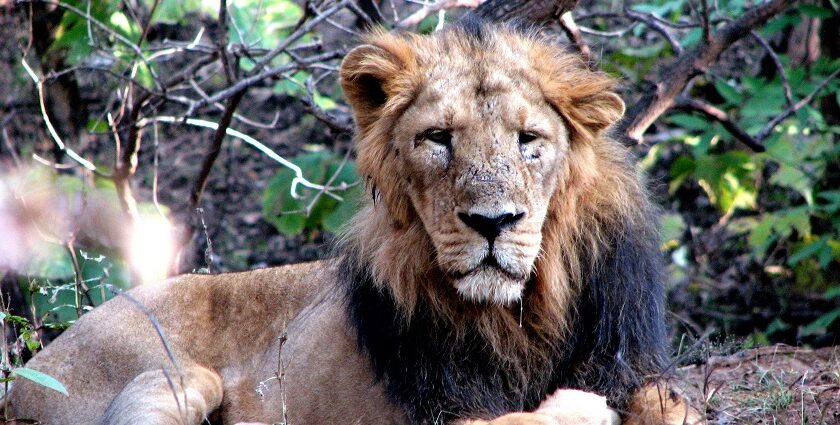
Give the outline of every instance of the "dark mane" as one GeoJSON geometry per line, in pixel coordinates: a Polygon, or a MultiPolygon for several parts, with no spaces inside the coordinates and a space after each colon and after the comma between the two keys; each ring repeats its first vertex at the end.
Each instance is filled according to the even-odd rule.
{"type": "Polygon", "coordinates": [[[547,395],[559,388],[583,389],[606,395],[611,406],[620,410],[625,408],[630,393],[641,385],[646,377],[660,372],[664,358],[663,293],[661,283],[661,261],[654,234],[628,225],[615,230],[609,249],[601,259],[592,259],[591,266],[572,317],[573,330],[565,341],[556,341],[546,362],[524,370],[499,359],[488,342],[478,334],[460,337],[445,319],[432,316],[421,299],[412,318],[404,317],[389,290],[379,290],[371,275],[351,252],[345,252],[339,270],[346,299],[346,307],[361,349],[368,354],[377,377],[384,382],[390,399],[405,410],[412,423],[441,423],[454,418],[493,418],[508,412],[534,409],[547,395]]]}

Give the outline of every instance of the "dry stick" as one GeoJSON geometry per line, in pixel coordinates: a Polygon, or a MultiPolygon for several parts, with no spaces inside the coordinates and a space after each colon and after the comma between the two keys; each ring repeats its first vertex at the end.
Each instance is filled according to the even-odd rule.
{"type": "Polygon", "coordinates": [[[213,166],[220,153],[222,144],[229,126],[233,117],[234,112],[248,89],[242,89],[227,100],[225,110],[220,120],[216,129],[212,140],[205,155],[201,168],[194,185],[190,197],[191,210],[195,208],[199,203],[207,183],[207,181],[213,166]]]}
{"type": "Polygon", "coordinates": [[[772,0],[745,12],[737,19],[726,24],[721,29],[711,36],[708,42],[701,45],[671,61],[661,74],[667,76],[664,81],[657,82],[655,90],[646,94],[631,108],[617,127],[618,134],[622,135],[622,142],[629,146],[641,144],[643,140],[643,135],[649,126],[674,105],[676,99],[691,80],[709,67],[726,50],[734,43],[750,33],[752,29],[762,24],[795,3],[795,0],[772,0]]]}
{"type": "Polygon", "coordinates": [[[634,11],[628,7],[624,9],[624,13],[627,17],[643,23],[656,32],[663,36],[671,47],[675,55],[678,56],[683,53],[683,49],[679,42],[668,29],[668,28],[659,21],[655,19],[654,15],[634,11]]]}
{"type": "MultiPolygon", "coordinates": [[[[39,2],[54,5],[66,9],[76,14],[85,19],[88,24],[92,23],[131,49],[137,56],[148,68],[154,82],[160,87],[160,83],[157,74],[147,61],[140,47],[127,38],[117,32],[108,26],[96,19],[88,13],[71,5],[59,1],[45,0],[35,0],[39,2]]],[[[31,0],[16,0],[17,4],[31,3],[31,0]]]]}
{"type": "Polygon", "coordinates": [[[571,12],[564,12],[560,18],[560,25],[567,37],[577,48],[579,52],[586,62],[588,63],[592,61],[592,52],[582,35],[580,29],[573,18],[571,12]]]}
{"type": "Polygon", "coordinates": [[[726,112],[706,102],[696,99],[682,96],[677,99],[675,107],[700,112],[719,123],[738,140],[755,152],[763,152],[767,149],[762,145],[760,140],[756,140],[734,122],[730,118],[726,112]]]}
{"type": "Polygon", "coordinates": [[[278,45],[266,54],[260,61],[256,63],[254,67],[247,75],[251,77],[258,76],[254,74],[269,64],[273,59],[284,51],[294,42],[302,37],[318,24],[345,7],[349,2],[349,0],[342,0],[320,14],[311,20],[302,25],[291,34],[278,45]]]}
{"type": "Polygon", "coordinates": [[[221,60],[225,77],[228,84],[232,84],[234,81],[234,75],[227,52],[227,0],[220,0],[217,25],[218,25],[219,36],[217,42],[217,46],[221,60]]]}
{"type": "MultiPolygon", "coordinates": [[[[337,200],[341,201],[343,199],[331,192],[345,190],[353,186],[350,185],[335,187],[330,187],[313,183],[303,176],[303,170],[295,164],[279,155],[263,143],[246,134],[231,128],[227,128],[226,134],[239,139],[285,167],[291,170],[295,175],[291,183],[290,192],[293,198],[298,199],[301,197],[296,193],[297,186],[302,186],[316,190],[327,190],[326,195],[330,196],[337,200]]],[[[218,124],[214,122],[205,120],[190,118],[184,118],[169,116],[158,116],[151,118],[144,118],[138,125],[145,126],[157,122],[172,124],[183,124],[206,128],[214,130],[218,129],[218,124]]]]}
{"type": "MultiPolygon", "coordinates": [[[[267,79],[276,77],[290,71],[295,71],[301,68],[302,64],[288,64],[280,67],[265,70],[256,75],[243,78],[231,86],[219,91],[214,94],[194,103],[185,114],[187,116],[193,115],[195,111],[220,101],[225,100],[242,90],[246,88],[262,82],[267,79]]],[[[323,53],[306,58],[304,64],[309,64],[342,57],[346,52],[342,49],[332,51],[323,53]]]]}
{"type": "Polygon", "coordinates": [[[501,22],[515,18],[537,23],[543,23],[547,21],[553,20],[577,6],[580,0],[525,0],[521,1],[499,0],[486,0],[478,7],[466,15],[468,15],[495,22],[501,22]]]}
{"type": "Polygon", "coordinates": [[[786,73],[779,57],[769,44],[765,38],[755,31],[751,31],[750,34],[762,47],[773,62],[781,81],[785,98],[789,106],[793,106],[794,102],[793,101],[792,90],[786,73]]]}
{"type": "Polygon", "coordinates": [[[395,24],[396,28],[408,28],[418,24],[424,19],[430,15],[439,11],[457,7],[476,8],[485,0],[438,0],[437,2],[425,5],[407,17],[395,24]]]}
{"type": "Polygon", "coordinates": [[[325,110],[316,104],[314,97],[315,89],[313,80],[310,78],[306,80],[305,91],[306,95],[300,99],[306,108],[315,118],[324,123],[334,131],[351,134],[353,129],[352,122],[348,114],[337,115],[325,110]]]}
{"type": "Polygon", "coordinates": [[[157,9],[160,4],[160,0],[154,0],[154,1],[150,9],[149,15],[144,25],[141,33],[136,44],[140,46],[146,38],[151,25],[152,20],[157,9]]]}
{"type": "Polygon", "coordinates": [[[792,105],[765,125],[756,136],[756,139],[763,140],[767,137],[780,122],[787,118],[800,109],[811,102],[817,94],[823,90],[832,80],[840,75],[840,69],[837,69],[831,74],[816,88],[805,97],[798,102],[792,105]]]}
{"type": "MultiPolygon", "coordinates": [[[[128,122],[129,130],[125,146],[121,148],[121,153],[116,156],[113,177],[124,211],[131,217],[135,217],[134,210],[130,208],[132,199],[130,183],[136,169],[138,161],[137,157],[141,146],[142,126],[138,125],[142,109],[145,103],[152,97],[151,93],[147,93],[135,99],[128,113],[129,118],[128,122]]],[[[215,55],[208,55],[190,65],[167,81],[163,85],[164,90],[182,82],[191,77],[193,72],[215,60],[215,55]]],[[[119,135],[114,128],[115,136],[119,135]]]]}
{"type": "Polygon", "coordinates": [[[74,151],[65,145],[53,126],[46,109],[43,83],[28,64],[25,59],[20,59],[25,70],[36,86],[41,114],[48,132],[60,150],[64,151],[70,158],[77,162],[85,168],[96,173],[96,167],[90,162],[80,156],[74,151]]]}

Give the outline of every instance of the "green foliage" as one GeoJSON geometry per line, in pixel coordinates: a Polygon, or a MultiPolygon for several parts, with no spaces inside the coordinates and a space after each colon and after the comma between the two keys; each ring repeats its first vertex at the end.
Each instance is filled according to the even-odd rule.
{"type": "MultiPolygon", "coordinates": [[[[669,164],[669,193],[674,195],[688,184],[697,184],[724,220],[729,220],[731,231],[736,235],[733,244],[745,243],[755,262],[774,266],[770,270],[789,270],[776,276],[790,276],[790,284],[798,290],[810,291],[840,288],[840,191],[836,191],[837,177],[836,165],[840,156],[840,146],[837,142],[840,128],[828,125],[817,106],[822,99],[833,98],[840,85],[835,79],[819,94],[813,105],[805,106],[779,125],[764,142],[766,153],[754,153],[744,149],[721,125],[701,115],[681,112],[670,114],[664,122],[685,133],[674,139],[680,153],[669,164]]],[[[736,79],[714,79],[705,86],[701,83],[696,86],[698,93],[713,93],[712,104],[731,114],[748,133],[755,134],[787,106],[780,80],[746,75],[736,79]]],[[[807,72],[802,68],[786,68],[795,100],[807,96],[840,64],[838,60],[821,59],[807,72]]],[[[800,336],[824,331],[840,318],[839,309],[827,313],[811,324],[799,330],[800,336]]],[[[668,247],[681,246],[680,241],[671,241],[668,247]]],[[[810,13],[823,13],[818,9],[809,9],[810,13]]]]}
{"type": "Polygon", "coordinates": [[[330,152],[324,151],[315,151],[298,156],[293,161],[303,172],[304,177],[317,184],[339,187],[343,185],[356,185],[346,190],[335,193],[343,199],[340,201],[317,189],[304,188],[298,185],[297,190],[297,197],[293,196],[291,188],[295,175],[294,171],[285,168],[276,174],[263,193],[263,214],[265,219],[272,224],[282,233],[288,235],[298,235],[305,231],[324,230],[334,233],[338,233],[354,214],[358,206],[358,201],[362,193],[362,189],[358,182],[355,165],[352,161],[343,162],[341,158],[330,152]]]}

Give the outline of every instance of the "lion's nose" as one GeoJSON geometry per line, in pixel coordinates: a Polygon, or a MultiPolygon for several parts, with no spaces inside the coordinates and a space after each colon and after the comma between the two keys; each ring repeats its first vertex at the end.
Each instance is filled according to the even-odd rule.
{"type": "Polygon", "coordinates": [[[524,216],[524,212],[515,214],[513,213],[507,213],[491,217],[480,214],[470,214],[461,212],[458,216],[462,222],[486,238],[492,243],[495,239],[504,229],[513,225],[517,222],[524,216]]]}

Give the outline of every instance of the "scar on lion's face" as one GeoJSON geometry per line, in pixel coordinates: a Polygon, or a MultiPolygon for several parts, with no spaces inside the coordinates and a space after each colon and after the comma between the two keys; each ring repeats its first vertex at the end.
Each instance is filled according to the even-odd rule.
{"type": "MultiPolygon", "coordinates": [[[[622,116],[623,102],[609,90],[610,80],[585,68],[576,57],[548,47],[544,42],[500,30],[483,40],[459,40],[456,35],[430,38],[404,37],[381,33],[371,37],[372,45],[359,47],[345,59],[344,88],[355,111],[360,131],[359,150],[382,160],[367,166],[382,168],[365,173],[376,183],[380,179],[400,179],[398,187],[391,196],[408,198],[411,211],[419,217],[435,249],[435,264],[465,300],[508,305],[520,299],[541,252],[542,232],[549,206],[568,172],[568,158],[574,149],[573,135],[595,134],[622,116]]],[[[406,202],[395,199],[385,201],[398,206],[406,202]]]]}

